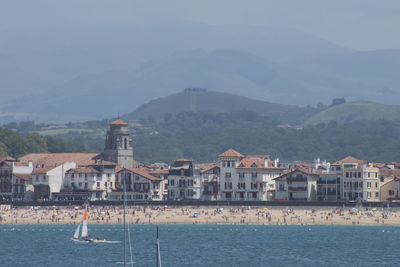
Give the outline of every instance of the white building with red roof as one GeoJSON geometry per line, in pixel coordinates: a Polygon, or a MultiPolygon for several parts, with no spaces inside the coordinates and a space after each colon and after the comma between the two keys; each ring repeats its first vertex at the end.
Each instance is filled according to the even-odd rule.
{"type": "Polygon", "coordinates": [[[126,192],[127,200],[152,200],[154,201],[163,200],[167,197],[163,194],[165,193],[166,180],[158,177],[150,173],[149,169],[145,168],[122,168],[117,174],[117,179],[116,190],[115,190],[109,194],[109,200],[123,200],[123,180],[125,176],[126,192]]]}
{"type": "Polygon", "coordinates": [[[280,176],[284,169],[278,166],[278,160],[272,161],[270,160],[268,155],[251,155],[245,156],[233,149],[229,149],[218,156],[220,163],[220,170],[221,174],[220,179],[220,188],[221,200],[274,200],[275,184],[274,178],[280,176]]]}

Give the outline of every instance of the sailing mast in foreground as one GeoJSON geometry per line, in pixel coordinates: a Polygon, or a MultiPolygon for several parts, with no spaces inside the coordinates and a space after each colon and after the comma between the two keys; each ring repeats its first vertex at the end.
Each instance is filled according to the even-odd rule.
{"type": "Polygon", "coordinates": [[[159,241],[158,227],[157,225],[156,234],[156,246],[157,260],[156,267],[162,267],[161,260],[160,248],[159,241]]]}

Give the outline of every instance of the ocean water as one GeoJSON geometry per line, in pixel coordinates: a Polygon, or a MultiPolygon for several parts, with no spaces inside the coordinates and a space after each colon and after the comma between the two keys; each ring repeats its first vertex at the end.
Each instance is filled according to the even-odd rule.
{"type": "MultiPolygon", "coordinates": [[[[160,225],[159,232],[162,261],[163,266],[319,266],[400,266],[400,227],[390,226],[297,226],[261,225],[160,225]]],[[[123,261],[123,244],[105,244],[99,243],[77,244],[70,240],[75,230],[75,225],[0,225],[0,266],[106,266],[124,266],[116,263],[123,261]]],[[[154,225],[131,225],[130,230],[135,266],[155,266],[155,239],[156,229],[154,225]]],[[[89,235],[110,240],[123,240],[122,225],[89,225],[89,235]]]]}

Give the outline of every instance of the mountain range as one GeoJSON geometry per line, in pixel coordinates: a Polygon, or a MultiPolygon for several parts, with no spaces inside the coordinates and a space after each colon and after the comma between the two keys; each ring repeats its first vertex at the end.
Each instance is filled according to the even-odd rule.
{"type": "Polygon", "coordinates": [[[26,32],[16,33],[0,44],[0,92],[6,92],[0,103],[0,122],[31,119],[48,122],[62,122],[104,118],[129,113],[150,100],[179,92],[188,87],[201,87],[209,90],[235,94],[268,102],[300,106],[315,105],[319,102],[328,103],[334,98],[343,97],[351,101],[375,101],[387,104],[396,104],[400,99],[400,78],[396,72],[400,64],[400,50],[356,51],[334,44],[310,34],[295,30],[233,25],[218,26],[184,21],[170,21],[131,27],[122,26],[91,29],[59,29],[55,31],[26,32]]]}

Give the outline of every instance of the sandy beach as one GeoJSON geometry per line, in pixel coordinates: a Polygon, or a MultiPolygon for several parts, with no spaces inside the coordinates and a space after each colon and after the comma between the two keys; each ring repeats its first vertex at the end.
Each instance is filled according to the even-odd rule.
{"type": "MultiPolygon", "coordinates": [[[[353,208],[315,207],[205,207],[167,207],[163,206],[157,207],[128,207],[126,216],[127,220],[130,224],[254,224],[319,225],[400,225],[400,209],[387,209],[377,208],[373,209],[361,208],[358,210],[353,208]]],[[[77,224],[83,219],[84,207],[80,206],[66,207],[20,207],[2,206],[0,212],[1,216],[0,224],[77,224]]],[[[122,207],[113,207],[115,206],[101,207],[94,206],[89,208],[89,224],[122,224],[122,207]]]]}

